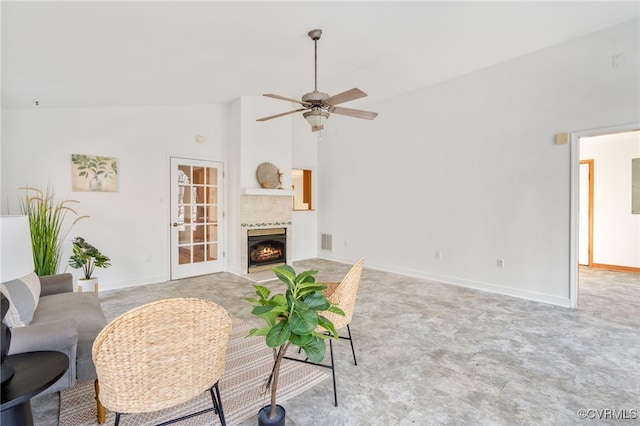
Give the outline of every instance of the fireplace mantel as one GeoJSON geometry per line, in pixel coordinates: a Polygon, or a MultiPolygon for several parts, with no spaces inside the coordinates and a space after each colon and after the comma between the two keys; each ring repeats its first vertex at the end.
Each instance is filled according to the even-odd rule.
{"type": "Polygon", "coordinates": [[[252,195],[275,196],[295,196],[295,190],[279,189],[252,188],[251,188],[242,188],[242,195],[252,195]]]}

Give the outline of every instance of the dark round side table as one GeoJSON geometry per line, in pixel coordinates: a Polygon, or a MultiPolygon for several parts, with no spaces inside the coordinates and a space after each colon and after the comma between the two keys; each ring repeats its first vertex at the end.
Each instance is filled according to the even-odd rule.
{"type": "Polygon", "coordinates": [[[33,419],[31,409],[30,399],[54,384],[68,370],[69,360],[66,354],[54,351],[44,351],[40,352],[33,352],[11,355],[6,359],[15,367],[15,375],[1,386],[1,425],[6,426],[28,426],[33,425],[33,419]]]}

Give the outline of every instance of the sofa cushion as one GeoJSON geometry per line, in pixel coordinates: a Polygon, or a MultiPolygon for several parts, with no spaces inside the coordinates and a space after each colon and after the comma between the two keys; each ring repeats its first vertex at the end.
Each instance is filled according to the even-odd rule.
{"type": "Polygon", "coordinates": [[[106,320],[96,293],[88,292],[55,294],[41,297],[39,305],[33,319],[33,324],[45,323],[57,320],[68,319],[76,320],[78,336],[76,358],[76,375],[79,382],[96,379],[96,374],[92,359],[92,348],[96,335],[106,326],[106,320]]]}
{"type": "Polygon", "coordinates": [[[35,272],[31,272],[23,277],[10,281],[1,284],[0,291],[5,294],[10,303],[9,310],[5,318],[5,323],[11,328],[29,325],[32,321],[35,311],[38,306],[41,289],[40,281],[35,272]]]}

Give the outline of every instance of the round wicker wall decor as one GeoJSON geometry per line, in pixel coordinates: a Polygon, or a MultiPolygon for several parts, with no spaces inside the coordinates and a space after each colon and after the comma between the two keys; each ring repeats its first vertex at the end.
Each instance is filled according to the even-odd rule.
{"type": "Polygon", "coordinates": [[[280,185],[280,181],[278,169],[274,164],[268,162],[264,162],[259,165],[256,171],[256,176],[258,181],[263,188],[276,188],[280,185]]]}

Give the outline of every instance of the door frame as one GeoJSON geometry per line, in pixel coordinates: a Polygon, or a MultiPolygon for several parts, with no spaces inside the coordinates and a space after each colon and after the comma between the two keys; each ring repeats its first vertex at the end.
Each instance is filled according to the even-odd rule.
{"type": "Polygon", "coordinates": [[[570,135],[570,233],[569,237],[570,241],[569,266],[569,292],[570,306],[575,309],[578,305],[578,278],[579,268],[578,261],[579,203],[578,199],[579,189],[579,163],[580,159],[579,152],[580,137],[598,136],[632,131],[640,129],[640,122],[631,123],[614,126],[571,132],[570,135]]]}
{"type": "Polygon", "coordinates": [[[593,216],[594,210],[594,159],[587,159],[585,160],[579,160],[580,165],[586,164],[588,167],[588,214],[588,240],[587,244],[588,248],[587,261],[588,262],[587,266],[591,267],[593,264],[593,228],[594,220],[593,216]]]}

